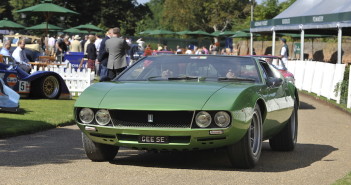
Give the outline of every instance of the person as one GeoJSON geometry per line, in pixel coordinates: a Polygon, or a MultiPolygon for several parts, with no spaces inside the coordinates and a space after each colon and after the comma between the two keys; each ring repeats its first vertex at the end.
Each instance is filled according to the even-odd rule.
{"type": "Polygon", "coordinates": [[[81,39],[79,35],[75,35],[74,38],[75,39],[71,42],[70,49],[71,52],[82,52],[82,48],[79,40],[81,39]]]}
{"type": "Polygon", "coordinates": [[[108,57],[109,55],[107,51],[106,50],[106,41],[111,37],[113,29],[111,28],[106,32],[104,40],[103,38],[100,45],[100,50],[98,55],[99,71],[101,72],[97,74],[100,74],[100,81],[105,81],[105,80],[107,77],[108,72],[107,67],[108,57]]]}
{"type": "Polygon", "coordinates": [[[60,34],[58,39],[56,43],[56,49],[57,47],[56,54],[57,60],[60,62],[64,61],[64,56],[63,56],[64,54],[67,50],[67,46],[64,40],[64,35],[62,34],[60,34]]]}
{"type": "Polygon", "coordinates": [[[185,54],[193,54],[192,50],[190,48],[190,46],[189,46],[186,51],[185,54]]]}
{"type": "Polygon", "coordinates": [[[209,53],[208,49],[204,46],[203,45],[202,49],[204,53],[204,54],[208,55],[209,53]]]}
{"type": "Polygon", "coordinates": [[[152,55],[153,52],[150,44],[148,45],[147,46],[144,51],[144,56],[148,56],[152,55]]]}
{"type": "Polygon", "coordinates": [[[18,46],[14,51],[12,54],[12,56],[15,60],[18,65],[19,63],[19,67],[25,71],[25,72],[30,73],[31,69],[31,65],[28,63],[29,61],[25,53],[25,40],[23,39],[18,41],[18,46]]]}
{"type": "Polygon", "coordinates": [[[95,44],[95,40],[96,40],[95,36],[92,36],[89,38],[90,42],[87,46],[87,51],[86,49],[87,55],[88,63],[87,67],[91,69],[93,71],[95,71],[95,61],[97,57],[97,52],[95,44]]]}
{"type": "Polygon", "coordinates": [[[54,37],[52,36],[50,36],[48,40],[48,51],[49,55],[53,55],[55,50],[55,43],[56,41],[54,37]]]}
{"type": "Polygon", "coordinates": [[[182,50],[179,45],[177,45],[176,50],[176,54],[182,54],[182,50]]]}
{"type": "Polygon", "coordinates": [[[139,47],[140,52],[141,51],[144,51],[145,49],[145,41],[144,43],[143,38],[140,38],[136,41],[139,47]]]}
{"type": "Polygon", "coordinates": [[[85,44],[88,40],[89,39],[89,35],[85,35],[83,40],[81,41],[81,45],[82,51],[85,51],[85,47],[84,49],[85,44]]]}
{"type": "Polygon", "coordinates": [[[4,43],[4,47],[2,47],[1,51],[0,49],[0,54],[4,56],[11,56],[11,54],[9,50],[10,50],[11,46],[11,42],[12,41],[8,40],[4,43]]]}
{"type": "Polygon", "coordinates": [[[116,27],[112,29],[112,37],[106,41],[106,50],[109,54],[107,66],[108,72],[108,77],[109,79],[113,79],[123,71],[127,67],[126,52],[130,47],[125,40],[121,36],[120,32],[120,28],[116,27]]]}
{"type": "Polygon", "coordinates": [[[162,45],[161,44],[157,44],[157,51],[162,51],[163,49],[162,45]]]}
{"type": "Polygon", "coordinates": [[[229,69],[226,75],[227,78],[235,78],[235,75],[232,71],[232,69],[229,69]]]}
{"type": "Polygon", "coordinates": [[[284,38],[279,39],[281,40],[281,42],[283,45],[280,52],[280,56],[282,60],[282,61],[286,66],[287,64],[287,63],[289,55],[289,51],[288,47],[286,43],[286,39],[284,38]]]}

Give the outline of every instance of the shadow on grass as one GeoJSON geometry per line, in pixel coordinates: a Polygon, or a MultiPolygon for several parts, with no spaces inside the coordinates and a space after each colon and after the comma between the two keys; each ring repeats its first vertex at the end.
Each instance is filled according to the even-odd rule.
{"type": "Polygon", "coordinates": [[[331,146],[327,145],[301,144],[297,144],[295,151],[289,152],[276,152],[271,150],[268,143],[265,141],[260,160],[258,164],[254,169],[248,170],[236,169],[232,168],[228,159],[226,151],[224,148],[216,150],[181,152],[167,152],[161,153],[145,152],[130,150],[120,150],[112,164],[121,165],[129,165],[149,167],[185,169],[210,170],[233,171],[269,172],[280,172],[294,170],[312,165],[315,162],[321,161],[325,157],[337,149],[331,146]]]}

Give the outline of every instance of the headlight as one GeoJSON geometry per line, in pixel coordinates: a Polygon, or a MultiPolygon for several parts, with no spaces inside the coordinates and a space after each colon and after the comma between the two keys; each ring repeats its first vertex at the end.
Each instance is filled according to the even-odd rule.
{"type": "Polygon", "coordinates": [[[79,115],[79,119],[83,122],[81,123],[87,124],[91,123],[93,121],[94,117],[94,113],[92,109],[88,108],[84,108],[80,110],[79,115]]]}
{"type": "Polygon", "coordinates": [[[103,126],[108,124],[110,121],[110,116],[108,111],[104,109],[100,109],[102,110],[98,110],[96,113],[95,117],[96,121],[98,124],[103,126]]]}
{"type": "Polygon", "coordinates": [[[208,127],[211,123],[211,116],[208,112],[202,111],[198,113],[197,114],[195,120],[197,125],[201,128],[203,128],[208,127]]]}
{"type": "Polygon", "coordinates": [[[215,115],[214,120],[217,126],[222,127],[222,128],[227,127],[230,123],[230,115],[227,113],[223,111],[219,111],[221,112],[217,112],[215,115]]]}

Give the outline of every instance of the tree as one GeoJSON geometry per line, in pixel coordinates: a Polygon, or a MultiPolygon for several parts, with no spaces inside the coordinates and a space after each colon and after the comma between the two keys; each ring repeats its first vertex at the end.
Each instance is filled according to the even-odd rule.
{"type": "Polygon", "coordinates": [[[249,12],[248,6],[250,2],[241,0],[210,0],[206,1],[200,0],[194,0],[190,1],[182,0],[165,0],[164,7],[163,16],[164,18],[162,24],[169,27],[173,28],[175,30],[182,30],[186,29],[193,30],[201,29],[210,32],[219,30],[223,31],[223,30],[232,28],[232,20],[238,19],[246,17],[249,12]]]}
{"type": "Polygon", "coordinates": [[[0,15],[1,19],[3,17],[5,18],[12,19],[11,9],[10,6],[9,1],[2,0],[4,1],[0,1],[0,15]]]}

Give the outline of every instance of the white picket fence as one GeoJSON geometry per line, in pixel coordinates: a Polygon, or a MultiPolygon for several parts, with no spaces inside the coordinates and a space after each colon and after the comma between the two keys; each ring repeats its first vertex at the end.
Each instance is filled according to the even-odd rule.
{"type": "MultiPolygon", "coordinates": [[[[323,62],[311,61],[288,61],[286,66],[290,72],[294,74],[295,78],[295,84],[297,88],[301,90],[305,90],[309,92],[313,92],[319,96],[327,97],[325,98],[330,99],[336,100],[339,105],[340,101],[340,91],[336,95],[334,91],[337,84],[338,83],[342,82],[344,75],[346,64],[332,64],[323,62]]],[[[349,83],[348,91],[347,106],[349,108],[351,108],[351,83],[349,83]]],[[[350,72],[349,81],[351,80],[351,74],[350,72]]]]}
{"type": "Polygon", "coordinates": [[[64,66],[58,67],[55,65],[49,66],[44,68],[40,67],[39,70],[35,65],[31,73],[33,73],[37,71],[53,71],[57,73],[62,77],[66,84],[72,96],[79,96],[85,89],[91,85],[94,79],[94,72],[92,72],[90,68],[84,69],[81,71],[77,70],[77,72],[73,67],[72,69],[71,64],[68,64],[68,66],[64,66]]]}

